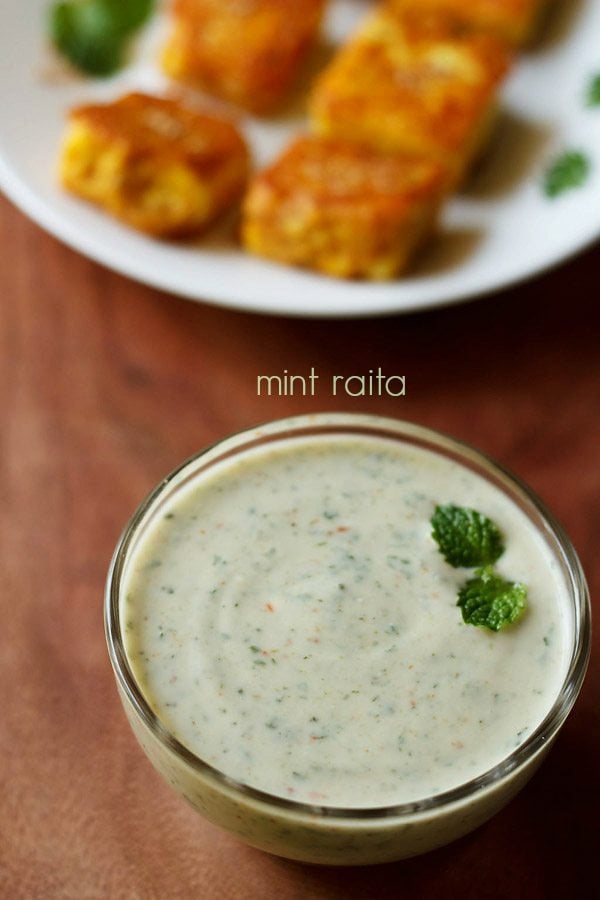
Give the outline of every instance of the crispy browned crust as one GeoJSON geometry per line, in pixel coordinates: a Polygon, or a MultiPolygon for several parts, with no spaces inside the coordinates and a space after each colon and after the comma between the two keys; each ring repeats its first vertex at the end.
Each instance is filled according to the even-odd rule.
{"type": "Polygon", "coordinates": [[[155,236],[168,237],[190,234],[201,230],[240,199],[248,179],[249,155],[245,142],[232,122],[184,106],[174,99],[131,93],[111,103],[82,105],[71,111],[61,159],[61,179],[67,189],[101,206],[131,226],[155,236]]]}
{"type": "Polygon", "coordinates": [[[154,160],[183,161],[206,175],[225,158],[233,154],[239,155],[247,153],[245,142],[236,126],[230,121],[186,106],[176,99],[133,92],[111,103],[81,105],[71,110],[69,114],[70,121],[82,123],[109,143],[117,142],[126,148],[131,157],[151,156],[154,160]]]}
{"type": "Polygon", "coordinates": [[[313,125],[318,132],[366,143],[382,151],[403,150],[446,160],[455,171],[462,172],[474,154],[494,103],[496,90],[509,67],[512,55],[507,43],[496,36],[467,27],[453,16],[444,14],[424,15],[415,9],[397,14],[386,7],[373,13],[316,81],[309,103],[313,125]]]}
{"type": "Polygon", "coordinates": [[[412,253],[432,224],[443,195],[446,174],[438,162],[396,154],[384,155],[366,147],[332,138],[301,137],[292,144],[279,159],[254,178],[244,203],[242,233],[246,249],[276,260],[309,267],[340,277],[391,278],[405,268],[412,253]]]}
{"type": "Polygon", "coordinates": [[[285,99],[318,35],[325,0],[176,0],[173,6],[173,23],[170,37],[163,53],[163,66],[170,77],[193,82],[207,91],[257,113],[271,112],[285,99]]]}
{"type": "Polygon", "coordinates": [[[503,37],[514,45],[521,45],[528,42],[532,36],[543,9],[549,0],[386,0],[389,6],[399,11],[414,7],[424,14],[433,11],[441,11],[450,12],[465,23],[475,27],[495,32],[503,37]]]}

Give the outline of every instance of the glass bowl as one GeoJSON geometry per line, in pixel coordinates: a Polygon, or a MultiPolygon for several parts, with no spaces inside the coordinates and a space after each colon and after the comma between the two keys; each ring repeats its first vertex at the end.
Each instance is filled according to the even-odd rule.
{"type": "Polygon", "coordinates": [[[122,704],[134,733],[157,771],[201,814],[248,844],[286,858],[331,865],[380,863],[413,856],[448,843],[474,829],[502,808],[525,784],[545,756],[574,703],[582,683],[590,650],[590,603],[584,576],[574,549],[558,523],[526,486],[496,463],[474,449],[447,436],[410,423],[373,416],[337,413],[288,418],[241,432],[212,445],[184,463],[160,483],[135,512],[118,543],[108,574],[105,602],[105,625],[109,654],[122,704]],[[572,625],[572,644],[566,674],[551,709],[536,729],[499,764],[451,790],[402,805],[371,808],[341,808],[307,804],[270,794],[237,781],[193,753],[175,738],[154,713],[137,682],[127,656],[121,622],[124,572],[136,546],[168,501],[211,468],[256,448],[296,438],[341,435],[383,438],[426,449],[453,460],[483,477],[512,500],[529,520],[548,547],[567,585],[572,625]]]}

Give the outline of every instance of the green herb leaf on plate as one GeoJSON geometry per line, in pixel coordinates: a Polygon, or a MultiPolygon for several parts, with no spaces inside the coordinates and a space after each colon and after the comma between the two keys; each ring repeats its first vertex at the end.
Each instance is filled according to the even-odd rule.
{"type": "Polygon", "coordinates": [[[54,4],[50,12],[49,26],[51,39],[58,50],[76,67],[87,74],[104,78],[114,73],[123,65],[128,39],[147,19],[154,9],[154,0],[69,0],[69,2],[59,2],[54,4]]]}
{"type": "Polygon", "coordinates": [[[589,107],[600,106],[600,73],[597,73],[591,80],[588,86],[586,98],[586,105],[589,107]]]}
{"type": "Polygon", "coordinates": [[[156,0],[98,0],[100,5],[104,6],[112,18],[114,29],[120,31],[121,33],[129,35],[138,29],[147,22],[153,13],[156,5],[156,0]]]}
{"type": "Polygon", "coordinates": [[[453,567],[480,567],[488,565],[496,561],[504,551],[504,544],[500,530],[489,518],[473,509],[460,507],[451,504],[436,507],[431,523],[433,528],[432,536],[445,560],[453,567]]]}
{"type": "Polygon", "coordinates": [[[527,587],[519,582],[511,582],[504,579],[489,566],[477,571],[474,578],[470,579],[459,592],[457,604],[462,610],[463,619],[465,623],[487,628],[496,632],[517,621],[525,610],[527,595],[527,587]]]}
{"type": "Polygon", "coordinates": [[[102,5],[92,2],[66,3],[56,3],[50,12],[50,34],[53,42],[59,51],[75,66],[86,73],[97,76],[106,76],[111,74],[121,66],[123,51],[123,41],[112,32],[112,20],[102,5]]]}
{"type": "Polygon", "coordinates": [[[554,198],[566,191],[580,187],[585,183],[591,170],[590,160],[585,154],[579,151],[567,151],[555,160],[547,170],[544,179],[544,192],[549,198],[554,198]]]}

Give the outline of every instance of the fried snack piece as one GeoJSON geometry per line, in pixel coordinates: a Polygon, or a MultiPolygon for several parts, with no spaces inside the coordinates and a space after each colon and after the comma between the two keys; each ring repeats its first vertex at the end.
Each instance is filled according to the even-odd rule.
{"type": "Polygon", "coordinates": [[[60,163],[60,173],[63,184],[70,191],[101,206],[132,227],[158,237],[182,236],[200,231],[241,198],[247,182],[249,166],[249,155],[244,141],[232,123],[182,106],[178,101],[133,92],[109,104],[81,106],[71,111],[60,163]]]}
{"type": "Polygon", "coordinates": [[[405,269],[413,252],[432,228],[443,196],[444,170],[437,162],[408,157],[403,154],[383,155],[372,149],[337,139],[301,136],[268,168],[253,179],[243,206],[242,237],[246,249],[256,254],[286,263],[313,268],[330,275],[345,278],[390,279],[405,269]]]}
{"type": "Polygon", "coordinates": [[[461,21],[476,27],[497,33],[515,46],[522,46],[532,39],[544,8],[549,0],[387,0],[389,6],[397,10],[404,10],[408,8],[417,8],[424,13],[435,11],[449,12],[457,16],[461,21]]]}
{"type": "Polygon", "coordinates": [[[259,114],[269,113],[283,101],[298,76],[301,67],[317,38],[325,0],[173,0],[173,28],[162,58],[163,68],[168,75],[177,79],[194,82],[209,92],[259,114]]]}
{"type": "Polygon", "coordinates": [[[311,118],[315,132],[367,144],[383,152],[404,151],[441,160],[449,167],[451,187],[457,184],[482,146],[489,132],[495,109],[495,92],[508,69],[512,55],[507,43],[495,36],[468,28],[451,15],[434,13],[426,15],[414,10],[398,13],[383,7],[370,15],[357,34],[339,52],[314,84],[309,103],[311,118]]]}

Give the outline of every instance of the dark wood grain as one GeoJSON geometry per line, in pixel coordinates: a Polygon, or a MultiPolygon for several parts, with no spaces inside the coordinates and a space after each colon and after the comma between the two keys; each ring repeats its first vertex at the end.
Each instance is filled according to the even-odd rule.
{"type": "Polygon", "coordinates": [[[0,520],[0,682],[3,699],[0,723],[0,896],[8,898],[146,898],[218,900],[427,897],[520,898],[531,900],[576,896],[595,862],[593,788],[597,786],[599,681],[597,664],[592,666],[583,693],[554,750],[534,780],[508,808],[478,832],[443,850],[405,863],[350,871],[297,865],[248,849],[201,820],[164,786],[137,747],[120,708],[105,650],[101,611],[105,569],[122,526],[145,493],[178,462],[207,443],[243,427],[283,415],[322,409],[362,410],[407,418],[453,433],[493,455],[531,484],[564,522],[582,557],[594,596],[598,596],[600,381],[597,323],[599,247],[533,283],[470,305],[418,315],[359,322],[302,321],[235,313],[175,299],[111,274],[63,247],[2,200],[0,204],[0,370],[2,501],[0,520]],[[334,374],[359,374],[375,368],[407,376],[407,398],[333,399],[325,388],[314,398],[257,397],[256,375],[308,371],[313,364],[324,382],[334,374]]]}

